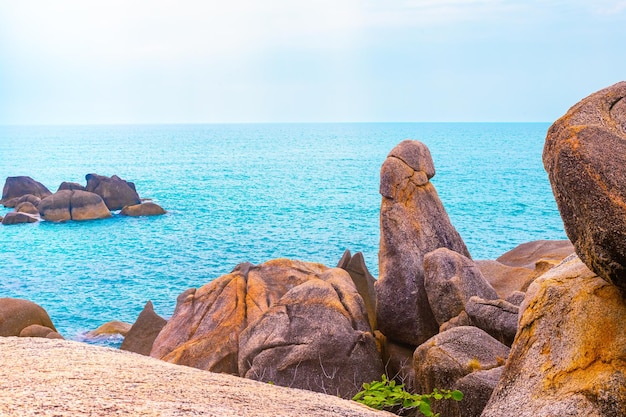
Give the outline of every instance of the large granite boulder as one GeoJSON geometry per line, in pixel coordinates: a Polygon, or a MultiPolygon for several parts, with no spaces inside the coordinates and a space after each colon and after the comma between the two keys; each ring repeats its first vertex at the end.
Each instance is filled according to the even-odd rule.
{"type": "Polygon", "coordinates": [[[364,305],[348,273],[340,269],[330,269],[320,264],[280,259],[259,265],[241,264],[230,273],[198,289],[190,289],[180,295],[173,315],[154,341],[151,356],[175,363],[212,371],[229,373],[291,386],[316,390],[326,390],[335,394],[356,393],[363,382],[381,377],[382,364],[372,336],[364,305]]]}
{"type": "Polygon", "coordinates": [[[473,295],[465,304],[465,310],[469,318],[472,325],[480,328],[507,346],[511,346],[517,331],[519,307],[505,300],[497,299],[484,299],[473,295]]]}
{"type": "Polygon", "coordinates": [[[41,200],[38,208],[41,215],[45,220],[58,222],[72,220],[89,220],[106,218],[111,217],[111,213],[107,208],[102,199],[96,194],[89,192],[77,190],[61,190],[41,200]]]}
{"type": "Polygon", "coordinates": [[[39,221],[39,216],[34,215],[26,213],[18,212],[14,211],[6,214],[4,218],[1,221],[3,225],[11,225],[27,223],[33,223],[39,221]]]}
{"type": "Polygon", "coordinates": [[[377,330],[376,317],[376,293],[374,288],[376,281],[369,271],[365,263],[364,257],[362,253],[358,252],[353,255],[347,249],[338,263],[337,267],[346,270],[350,275],[357,289],[365,304],[371,328],[377,330]]]}
{"type": "Polygon", "coordinates": [[[86,187],[78,183],[72,182],[67,182],[63,181],[59,186],[57,190],[57,191],[68,190],[72,190],[87,191],[86,187]]]}
{"type": "Polygon", "coordinates": [[[123,207],[121,211],[120,210],[120,215],[136,217],[143,216],[148,216],[161,215],[167,212],[160,206],[155,203],[151,202],[144,202],[144,203],[128,206],[123,207]]]}
{"type": "Polygon", "coordinates": [[[387,336],[397,341],[417,346],[438,332],[439,326],[430,308],[424,286],[423,258],[425,254],[441,247],[446,247],[468,257],[469,253],[458,232],[454,229],[433,185],[429,180],[436,174],[429,149],[422,142],[406,140],[395,147],[382,165],[380,191],[382,198],[380,221],[379,278],[375,286],[377,295],[377,323],[380,330],[387,336]]]}
{"type": "Polygon", "coordinates": [[[19,336],[24,329],[32,325],[40,325],[48,328],[56,332],[56,329],[46,311],[38,305],[28,300],[11,298],[0,298],[0,336],[19,336]]]}
{"type": "Polygon", "coordinates": [[[30,214],[35,216],[39,216],[39,212],[37,207],[35,205],[28,201],[24,201],[16,205],[14,209],[15,212],[30,214]]]}
{"type": "MultiPolygon", "coordinates": [[[[471,402],[475,396],[473,392],[468,391],[469,384],[461,382],[463,378],[472,373],[497,368],[505,364],[510,349],[477,327],[469,326],[460,326],[440,333],[418,347],[414,352],[413,361],[416,377],[417,392],[429,393],[436,389],[455,389],[460,384],[465,387],[464,399],[471,402]]],[[[442,401],[433,403],[433,412],[449,417],[468,416],[464,411],[464,406],[454,401],[442,401]]],[[[481,392],[481,398],[485,397],[484,391],[485,384],[475,384],[476,389],[481,392]]]]}
{"type": "Polygon", "coordinates": [[[44,185],[27,176],[16,176],[14,177],[7,177],[3,190],[2,197],[0,200],[0,204],[2,204],[6,207],[14,207],[19,198],[27,194],[31,194],[40,198],[44,198],[52,194],[44,185]]]}
{"type": "Polygon", "coordinates": [[[37,196],[30,194],[25,194],[17,199],[16,201],[15,199],[15,207],[19,206],[19,204],[26,202],[28,202],[32,204],[37,208],[41,200],[41,198],[37,196]]]}
{"type": "Polygon", "coordinates": [[[481,273],[472,260],[447,248],[440,248],[428,253],[424,257],[424,286],[430,306],[439,325],[441,325],[455,317],[465,310],[465,305],[471,297],[478,296],[489,300],[498,298],[497,294],[481,273]]]}
{"type": "Polygon", "coordinates": [[[33,324],[28,326],[21,330],[19,337],[36,337],[52,339],[64,339],[62,335],[50,328],[42,325],[37,324],[33,324]]]}
{"type": "Polygon", "coordinates": [[[115,175],[108,177],[96,174],[87,174],[86,177],[87,182],[86,191],[98,194],[104,201],[109,210],[119,210],[126,206],[136,205],[142,203],[136,191],[134,183],[126,181],[115,175]]]}
{"type": "Polygon", "coordinates": [[[97,328],[85,334],[86,339],[96,339],[100,337],[106,337],[115,335],[126,336],[131,328],[132,325],[128,323],[115,320],[103,324],[97,328]]]}
{"type": "Polygon", "coordinates": [[[149,356],[155,339],[167,322],[166,320],[155,313],[152,302],[148,301],[139,315],[137,319],[126,335],[120,347],[121,350],[125,350],[149,356]]]}
{"type": "Polygon", "coordinates": [[[626,82],[621,82],[593,94],[576,104],[548,130],[543,155],[543,159],[567,234],[581,260],[593,271],[606,280],[626,290],[626,167],[624,160],[626,149],[626,82]]]}
{"type": "Polygon", "coordinates": [[[587,268],[574,254],[561,264],[540,277],[530,286],[520,310],[519,329],[502,377],[483,413],[483,417],[499,417],[513,415],[521,417],[575,416],[614,417],[623,416],[626,409],[626,303],[618,288],[608,283],[587,268]]]}
{"type": "Polygon", "coordinates": [[[413,366],[413,353],[417,347],[397,343],[383,336],[383,340],[381,340],[382,349],[381,350],[383,363],[385,368],[385,373],[392,379],[405,385],[404,389],[410,392],[416,392],[415,375],[415,370],[413,366]]]}
{"type": "Polygon", "coordinates": [[[250,324],[240,335],[239,370],[240,376],[266,382],[271,381],[279,385],[305,389],[339,396],[343,398],[352,398],[361,388],[363,383],[378,379],[384,370],[367,317],[364,304],[347,272],[341,269],[330,269],[317,278],[313,278],[291,289],[268,309],[260,318],[250,324]]]}

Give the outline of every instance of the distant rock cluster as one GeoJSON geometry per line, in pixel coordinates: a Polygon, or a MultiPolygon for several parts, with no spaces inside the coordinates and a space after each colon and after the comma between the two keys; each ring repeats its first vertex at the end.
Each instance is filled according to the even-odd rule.
{"type": "Polygon", "coordinates": [[[61,183],[57,191],[53,193],[42,184],[27,176],[7,177],[0,202],[6,207],[14,208],[14,211],[7,213],[1,221],[4,225],[24,223],[31,223],[43,220],[55,222],[91,220],[111,217],[111,210],[121,210],[120,214],[130,216],[144,216],[164,214],[164,210],[155,203],[142,201],[136,191],[134,183],[126,181],[115,175],[110,177],[89,173],[86,177],[87,185],[83,186],[77,183],[65,182],[61,183]]]}

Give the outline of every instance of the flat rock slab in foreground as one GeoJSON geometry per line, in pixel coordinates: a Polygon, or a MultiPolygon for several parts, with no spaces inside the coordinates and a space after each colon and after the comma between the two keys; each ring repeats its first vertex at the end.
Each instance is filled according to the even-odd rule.
{"type": "Polygon", "coordinates": [[[347,417],[392,416],[388,413],[375,411],[356,403],[317,393],[280,387],[245,379],[172,364],[136,354],[69,341],[31,338],[0,337],[0,416],[138,416],[213,416],[217,417],[242,416],[250,417],[313,416],[343,416],[347,417]]]}

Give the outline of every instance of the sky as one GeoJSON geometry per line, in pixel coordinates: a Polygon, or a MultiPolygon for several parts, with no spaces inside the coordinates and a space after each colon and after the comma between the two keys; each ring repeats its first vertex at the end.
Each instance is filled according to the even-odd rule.
{"type": "Polygon", "coordinates": [[[270,1],[240,0],[0,0],[0,125],[171,123],[334,122],[552,122],[583,97],[626,78],[626,0],[274,0],[270,1]]]}

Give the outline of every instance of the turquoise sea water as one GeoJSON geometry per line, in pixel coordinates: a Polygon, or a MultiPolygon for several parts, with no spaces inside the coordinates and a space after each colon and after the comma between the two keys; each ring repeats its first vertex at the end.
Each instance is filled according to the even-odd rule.
{"type": "Polygon", "coordinates": [[[135,183],[141,197],[152,199],[169,211],[165,216],[146,218],[122,218],[55,224],[47,222],[0,227],[0,297],[26,298],[43,306],[65,338],[81,339],[83,333],[111,320],[134,321],[147,300],[152,300],[159,315],[170,316],[177,296],[188,287],[198,287],[230,271],[240,262],[260,263],[280,256],[335,265],[346,248],[363,252],[370,271],[376,276],[379,233],[379,169],[389,151],[406,137],[421,140],[429,146],[438,172],[432,180],[451,218],[475,259],[492,259],[528,240],[566,238],[540,157],[548,123],[520,124],[391,123],[387,124],[273,124],[34,127],[0,127],[0,182],[8,176],[29,175],[54,192],[62,181],[85,183],[85,174],[117,175],[135,183]]]}

